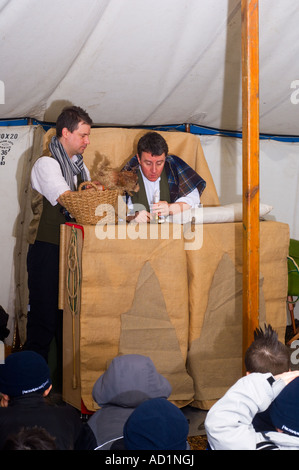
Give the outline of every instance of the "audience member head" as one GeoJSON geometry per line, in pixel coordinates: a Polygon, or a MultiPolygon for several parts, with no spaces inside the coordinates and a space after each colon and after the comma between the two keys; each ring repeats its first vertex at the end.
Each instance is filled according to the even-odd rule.
{"type": "Polygon", "coordinates": [[[40,393],[46,396],[50,390],[52,386],[49,367],[44,358],[36,352],[30,351],[22,351],[10,354],[5,360],[5,364],[0,364],[0,392],[4,398],[7,397],[7,399],[20,396],[27,396],[33,393],[40,393]]]}
{"type": "Polygon", "coordinates": [[[124,445],[126,450],[186,450],[188,445],[187,440],[189,429],[188,422],[181,410],[165,398],[154,398],[144,402],[137,407],[127,420],[124,427],[124,445]]]}
{"type": "Polygon", "coordinates": [[[17,433],[9,436],[1,450],[56,450],[55,438],[52,436],[43,428],[36,426],[32,428],[23,428],[17,433]]]}
{"type": "Polygon", "coordinates": [[[112,361],[107,369],[97,380],[94,385],[92,393],[93,398],[99,406],[103,406],[107,404],[135,408],[142,402],[150,398],[167,398],[171,395],[172,388],[168,380],[161,374],[157,370],[151,358],[143,355],[135,354],[126,354],[115,357],[112,361]]]}
{"type": "Polygon", "coordinates": [[[278,334],[272,329],[271,325],[266,325],[264,330],[257,328],[254,333],[254,340],[245,353],[245,365],[247,373],[251,373],[255,372],[266,373],[270,372],[273,375],[277,375],[290,370],[290,353],[288,347],[278,340],[278,334]]]}

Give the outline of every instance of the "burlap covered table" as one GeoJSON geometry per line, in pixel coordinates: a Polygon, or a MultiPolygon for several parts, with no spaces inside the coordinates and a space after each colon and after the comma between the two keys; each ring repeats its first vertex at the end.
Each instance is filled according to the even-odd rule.
{"type": "MultiPolygon", "coordinates": [[[[128,226],[107,226],[98,233],[95,226],[72,227],[62,225],[61,248],[61,306],[64,310],[64,399],[80,409],[82,400],[89,410],[97,409],[91,394],[94,382],[106,369],[112,358],[119,354],[134,353],[143,354],[151,357],[159,371],[169,379],[173,389],[170,399],[180,406],[190,403],[206,410],[242,375],[242,223],[228,223],[224,224],[209,224],[185,227],[171,224],[156,227],[154,237],[149,225],[139,226],[139,232],[128,226]],[[72,314],[69,299],[74,299],[72,292],[79,296],[80,311],[72,314]],[[72,258],[74,252],[78,264],[79,282],[72,284],[74,276],[74,262],[72,258]]],[[[287,290],[287,260],[289,233],[288,226],[277,222],[265,221],[260,223],[261,244],[260,255],[260,322],[268,321],[283,339],[286,319],[285,302],[287,290]]]]}

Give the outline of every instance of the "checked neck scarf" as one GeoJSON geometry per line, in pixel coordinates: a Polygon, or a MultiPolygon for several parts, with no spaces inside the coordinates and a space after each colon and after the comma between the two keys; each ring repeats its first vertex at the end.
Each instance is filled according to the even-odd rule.
{"type": "Polygon", "coordinates": [[[71,190],[73,191],[77,189],[74,182],[74,175],[80,175],[82,183],[88,179],[83,163],[83,157],[80,153],[76,155],[78,161],[74,162],[72,161],[67,154],[64,148],[57,137],[53,136],[49,145],[49,148],[53,157],[57,160],[60,165],[63,176],[71,190]]]}
{"type": "Polygon", "coordinates": [[[206,183],[204,179],[188,165],[188,164],[178,157],[174,155],[168,155],[166,158],[166,162],[165,164],[169,187],[171,199],[174,203],[175,200],[188,194],[196,188],[197,188],[200,196],[201,196],[206,186],[206,183]]]}

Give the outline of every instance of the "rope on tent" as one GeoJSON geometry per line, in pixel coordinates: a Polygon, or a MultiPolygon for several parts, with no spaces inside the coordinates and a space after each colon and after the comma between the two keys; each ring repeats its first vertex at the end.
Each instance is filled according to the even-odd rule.
{"type": "Polygon", "coordinates": [[[73,226],[70,240],[69,244],[68,253],[67,265],[68,269],[67,274],[67,297],[68,303],[72,316],[72,330],[73,364],[73,377],[72,386],[76,390],[78,382],[76,372],[76,349],[75,326],[75,319],[76,315],[78,315],[80,307],[80,296],[81,276],[79,264],[78,248],[77,239],[77,233],[73,226]]]}

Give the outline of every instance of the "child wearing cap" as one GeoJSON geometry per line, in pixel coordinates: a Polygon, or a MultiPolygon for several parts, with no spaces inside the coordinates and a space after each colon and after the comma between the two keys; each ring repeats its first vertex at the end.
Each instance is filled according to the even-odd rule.
{"type": "Polygon", "coordinates": [[[191,450],[187,440],[189,429],[189,425],[187,420],[182,411],[175,405],[165,398],[153,398],[145,401],[138,406],[129,417],[126,422],[123,429],[123,438],[113,443],[110,450],[191,450]]]}
{"type": "Polygon", "coordinates": [[[40,427],[46,430],[55,440],[56,448],[60,450],[87,449],[92,449],[97,445],[92,431],[82,423],[77,410],[67,404],[59,405],[50,404],[45,399],[50,392],[52,386],[49,367],[43,357],[32,351],[22,351],[10,354],[5,360],[5,364],[0,364],[0,394],[2,395],[0,411],[0,449],[2,449],[8,437],[17,433],[23,428],[29,428],[40,427]]]}
{"type": "Polygon", "coordinates": [[[107,369],[96,381],[93,388],[92,395],[95,401],[100,407],[88,420],[88,424],[92,429],[97,440],[97,445],[100,450],[109,450],[114,440],[123,436],[123,427],[127,419],[137,407],[146,400],[153,398],[168,398],[172,390],[170,383],[164,376],[159,373],[150,357],[137,354],[126,354],[115,357],[112,361],[107,369]]]}
{"type": "Polygon", "coordinates": [[[274,376],[270,373],[252,373],[238,380],[226,393],[209,411],[205,420],[205,424],[209,445],[212,450],[270,450],[274,449],[289,450],[299,450],[299,371],[291,371],[274,376]],[[263,412],[267,410],[273,429],[258,433],[253,426],[253,420],[257,413],[263,412]]]}
{"type": "Polygon", "coordinates": [[[124,441],[125,449],[130,450],[185,450],[190,448],[187,440],[189,429],[189,425],[187,420],[182,411],[175,405],[164,398],[154,398],[143,403],[134,411],[125,424],[124,429],[124,441]]]}

